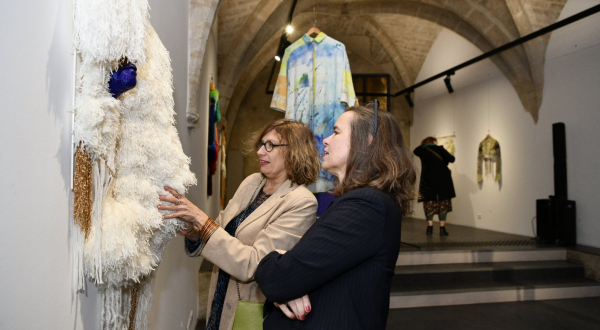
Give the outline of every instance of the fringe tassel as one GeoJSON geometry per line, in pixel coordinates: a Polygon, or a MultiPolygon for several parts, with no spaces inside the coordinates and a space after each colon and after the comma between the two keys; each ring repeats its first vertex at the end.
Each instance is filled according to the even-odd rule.
{"type": "Polygon", "coordinates": [[[84,235],[80,228],[75,224],[75,221],[72,221],[70,225],[71,239],[71,245],[73,252],[72,259],[73,279],[73,288],[74,292],[84,291],[85,287],[84,258],[84,235]]]}
{"type": "Polygon", "coordinates": [[[102,241],[102,211],[103,203],[111,187],[111,184],[114,176],[107,163],[99,157],[93,163],[93,175],[94,199],[92,211],[92,221],[95,235],[93,251],[93,263],[92,276],[94,279],[96,284],[103,284],[103,279],[102,250],[101,252],[102,241]]]}
{"type": "Polygon", "coordinates": [[[120,286],[111,285],[101,286],[102,302],[102,324],[101,328],[104,330],[148,330],[148,314],[152,306],[153,294],[153,286],[155,278],[155,271],[153,273],[142,278],[139,283],[120,286]]]}
{"type": "Polygon", "coordinates": [[[75,157],[74,190],[74,204],[73,215],[74,221],[80,228],[83,232],[86,240],[89,235],[91,228],[92,198],[92,162],[85,146],[82,149],[82,142],[80,141],[76,149],[75,157]]]}
{"type": "Polygon", "coordinates": [[[155,277],[156,272],[152,272],[152,273],[142,279],[139,285],[138,293],[137,306],[137,310],[135,320],[136,330],[146,330],[149,328],[148,323],[148,315],[150,311],[152,305],[153,297],[153,288],[155,277]]]}
{"type": "Polygon", "coordinates": [[[124,315],[128,315],[130,304],[128,304],[131,298],[131,291],[126,288],[109,285],[110,286],[103,287],[102,292],[102,299],[103,301],[101,327],[104,330],[127,330],[127,321],[124,315]]]}
{"type": "Polygon", "coordinates": [[[92,196],[92,162],[86,147],[82,147],[81,140],[76,148],[75,158],[74,189],[73,221],[71,225],[71,232],[73,255],[73,276],[74,274],[73,288],[75,292],[84,290],[85,279],[84,270],[84,244],[91,230],[92,196]]]}
{"type": "Polygon", "coordinates": [[[135,324],[136,324],[135,320],[137,305],[138,296],[138,292],[140,285],[140,283],[135,283],[132,289],[131,296],[131,305],[129,315],[129,323],[128,330],[135,330],[135,324]]]}

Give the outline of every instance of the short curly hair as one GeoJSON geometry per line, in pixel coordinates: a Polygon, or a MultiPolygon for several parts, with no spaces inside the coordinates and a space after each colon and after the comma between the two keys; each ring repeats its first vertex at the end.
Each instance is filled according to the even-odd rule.
{"type": "Polygon", "coordinates": [[[284,150],[285,164],[287,175],[291,182],[301,185],[309,185],[317,180],[321,165],[319,152],[316,146],[314,134],[305,124],[297,121],[286,119],[278,119],[267,124],[262,130],[255,132],[249,142],[247,153],[250,154],[255,153],[262,138],[268,133],[273,131],[280,136],[282,143],[288,144],[284,150]]]}

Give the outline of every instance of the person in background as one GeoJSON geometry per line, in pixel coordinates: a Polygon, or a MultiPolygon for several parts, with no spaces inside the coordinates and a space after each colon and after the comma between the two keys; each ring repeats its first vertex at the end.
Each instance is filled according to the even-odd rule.
{"type": "Polygon", "coordinates": [[[385,329],[389,308],[391,279],[393,275],[400,247],[401,219],[410,210],[410,200],[416,197],[415,184],[416,176],[410,156],[406,150],[398,122],[390,113],[376,110],[376,103],[374,107],[357,106],[351,107],[339,117],[334,126],[333,134],[324,140],[323,169],[337,177],[334,193],[339,196],[307,232],[295,247],[283,254],[278,250],[267,255],[260,263],[255,274],[256,280],[268,299],[265,305],[266,318],[263,325],[265,330],[300,329],[370,329],[385,329]]]}
{"type": "Polygon", "coordinates": [[[261,167],[261,172],[251,175],[244,180],[224,210],[213,220],[187,199],[169,187],[165,188],[173,196],[161,196],[159,200],[168,202],[173,205],[161,205],[158,209],[174,211],[163,218],[178,218],[186,222],[186,228],[178,233],[186,237],[184,246],[191,257],[202,256],[214,264],[209,291],[209,306],[206,329],[231,330],[238,298],[247,301],[262,302],[266,300],[254,278],[254,274],[259,261],[270,252],[276,249],[290,250],[316,219],[317,202],[315,196],[304,186],[316,181],[320,167],[320,161],[313,134],[304,124],[290,120],[280,119],[272,122],[254,136],[252,145],[261,167]]]}
{"type": "Polygon", "coordinates": [[[433,231],[433,218],[436,213],[438,215],[440,228],[440,235],[445,236],[449,235],[445,227],[445,224],[448,212],[452,211],[452,206],[451,199],[456,197],[450,169],[447,164],[455,162],[455,157],[449,153],[441,146],[436,145],[437,139],[433,137],[427,137],[421,143],[413,152],[417,156],[421,159],[421,175],[419,189],[420,197],[419,201],[423,202],[424,210],[428,224],[426,231],[426,235],[432,235],[433,231]]]}

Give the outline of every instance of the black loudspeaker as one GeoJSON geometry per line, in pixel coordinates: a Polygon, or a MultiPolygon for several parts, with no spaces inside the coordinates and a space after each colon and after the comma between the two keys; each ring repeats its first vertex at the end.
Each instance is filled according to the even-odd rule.
{"type": "Polygon", "coordinates": [[[554,169],[554,179],[555,195],[547,199],[536,200],[537,232],[537,240],[547,243],[566,246],[576,244],[576,205],[575,201],[568,200],[567,193],[566,135],[564,123],[555,123],[552,125],[553,141],[554,169]]]}
{"type": "Polygon", "coordinates": [[[536,202],[536,216],[537,238],[538,241],[548,243],[548,240],[554,227],[552,209],[550,199],[537,199],[536,202]]]}
{"type": "Polygon", "coordinates": [[[555,123],[552,125],[553,141],[554,169],[554,176],[555,198],[567,200],[567,174],[566,151],[565,123],[555,123]]]}
{"type": "Polygon", "coordinates": [[[537,230],[537,237],[539,241],[562,246],[570,246],[576,244],[576,205],[575,201],[551,198],[549,199],[542,199],[536,200],[537,230]]]}

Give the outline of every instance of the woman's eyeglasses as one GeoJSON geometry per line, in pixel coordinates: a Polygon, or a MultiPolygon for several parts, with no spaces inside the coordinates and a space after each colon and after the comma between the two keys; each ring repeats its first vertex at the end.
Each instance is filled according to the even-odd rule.
{"type": "Polygon", "coordinates": [[[270,141],[262,142],[264,141],[259,141],[256,146],[256,151],[260,150],[260,148],[264,146],[266,151],[269,152],[270,152],[274,149],[273,148],[282,146],[286,146],[289,144],[275,144],[270,141]]]}
{"type": "Polygon", "coordinates": [[[379,103],[377,99],[374,99],[366,104],[367,106],[373,104],[374,114],[374,121],[373,132],[372,134],[374,139],[378,129],[378,107],[379,103]]]}

